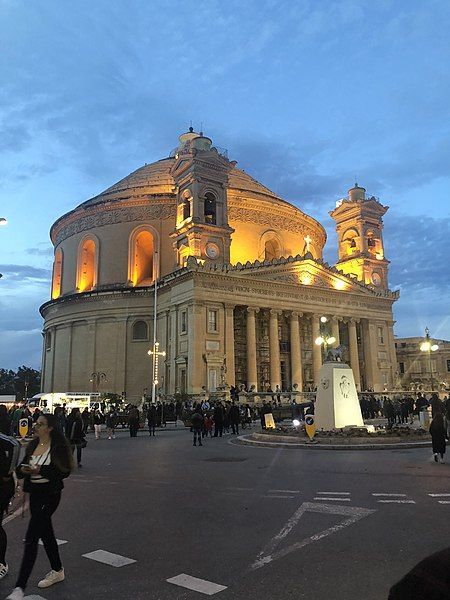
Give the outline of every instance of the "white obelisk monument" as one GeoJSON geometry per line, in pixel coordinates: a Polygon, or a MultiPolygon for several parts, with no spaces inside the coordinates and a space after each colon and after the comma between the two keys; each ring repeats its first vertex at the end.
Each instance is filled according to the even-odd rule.
{"type": "Polygon", "coordinates": [[[352,369],[347,364],[339,362],[325,362],[320,369],[315,406],[315,420],[317,429],[329,430],[337,428],[342,428],[346,426],[364,426],[352,369]]]}

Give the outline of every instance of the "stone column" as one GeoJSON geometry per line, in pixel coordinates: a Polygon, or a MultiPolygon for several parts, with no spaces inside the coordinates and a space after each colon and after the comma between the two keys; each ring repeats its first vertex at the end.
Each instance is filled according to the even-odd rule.
{"type": "Polygon", "coordinates": [[[256,313],[259,312],[259,308],[247,307],[246,333],[247,349],[247,389],[249,390],[252,385],[255,386],[255,391],[258,387],[257,374],[256,345],[256,313]]]}
{"type": "Polygon", "coordinates": [[[272,390],[275,390],[277,384],[281,389],[280,353],[278,329],[278,317],[281,313],[281,311],[270,309],[269,334],[269,341],[270,363],[270,382],[272,390]]]}
{"type": "Polygon", "coordinates": [[[395,346],[395,341],[393,327],[396,321],[386,321],[386,326],[388,337],[387,341],[389,356],[389,360],[391,367],[391,376],[392,380],[390,383],[390,389],[395,389],[397,385],[398,373],[398,367],[396,351],[395,346]]]}
{"type": "Polygon", "coordinates": [[[312,317],[312,342],[313,364],[313,371],[314,383],[317,387],[318,381],[319,371],[322,365],[322,346],[315,343],[316,338],[320,336],[320,315],[314,314],[312,317]]]}
{"type": "Polygon", "coordinates": [[[376,326],[367,319],[362,319],[362,328],[364,352],[365,372],[367,386],[377,392],[383,391],[378,364],[378,348],[376,332],[376,326]]]}
{"type": "Polygon", "coordinates": [[[203,359],[206,322],[205,306],[199,303],[193,303],[188,305],[188,366],[187,381],[188,393],[198,394],[201,393],[203,385],[207,385],[206,376],[205,363],[203,359]]]}
{"type": "Polygon", "coordinates": [[[355,318],[348,321],[349,343],[350,364],[352,368],[355,380],[356,387],[359,392],[361,387],[360,382],[360,378],[359,357],[357,341],[356,322],[355,318]]]}
{"type": "Polygon", "coordinates": [[[333,316],[331,320],[332,335],[335,339],[336,340],[334,344],[331,346],[336,347],[340,345],[339,322],[339,318],[337,316],[333,316]]]}
{"type": "Polygon", "coordinates": [[[301,358],[301,347],[299,323],[299,317],[303,315],[294,311],[290,315],[290,344],[291,366],[291,382],[298,385],[297,390],[302,391],[303,389],[303,378],[301,358]]]}
{"type": "Polygon", "coordinates": [[[225,304],[225,353],[227,370],[226,375],[226,383],[230,386],[235,386],[235,363],[234,340],[234,304],[225,304]]]}
{"type": "MultiPolygon", "coordinates": [[[[117,326],[116,335],[117,335],[116,340],[117,345],[116,354],[115,374],[116,392],[120,394],[124,391],[127,391],[126,371],[127,359],[127,334],[128,330],[127,323],[127,317],[117,319],[116,328],[117,326]]],[[[151,380],[151,364],[148,360],[149,368],[149,375],[146,379],[142,387],[149,387],[147,381],[151,380]]],[[[145,356],[146,359],[151,357],[145,356]]],[[[147,360],[143,361],[147,363],[147,360]]],[[[148,350],[147,345],[146,348],[148,350]]]]}
{"type": "Polygon", "coordinates": [[[175,305],[170,308],[170,331],[169,344],[170,352],[169,350],[170,378],[170,385],[167,391],[171,394],[174,394],[178,385],[177,380],[177,366],[176,359],[178,355],[178,330],[179,326],[178,319],[178,306],[175,305]]]}

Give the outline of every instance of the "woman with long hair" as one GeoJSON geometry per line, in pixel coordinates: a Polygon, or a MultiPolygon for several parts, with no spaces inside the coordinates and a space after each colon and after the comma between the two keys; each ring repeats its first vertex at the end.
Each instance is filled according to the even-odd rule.
{"type": "Polygon", "coordinates": [[[53,529],[51,518],[58,506],[61,498],[61,492],[64,486],[63,479],[69,476],[72,469],[72,453],[69,445],[65,437],[58,427],[57,419],[51,414],[41,414],[35,425],[35,437],[27,446],[23,464],[17,469],[19,478],[24,478],[23,492],[29,492],[30,509],[31,515],[25,539],[25,549],[16,586],[6,600],[23,600],[26,586],[37,556],[39,538],[43,543],[51,566],[51,571],[38,583],[38,587],[45,588],[64,580],[65,575],[53,529]]]}

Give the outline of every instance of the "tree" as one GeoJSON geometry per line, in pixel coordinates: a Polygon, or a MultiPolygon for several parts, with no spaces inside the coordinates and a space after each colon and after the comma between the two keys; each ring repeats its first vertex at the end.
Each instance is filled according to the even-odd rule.
{"type": "Polygon", "coordinates": [[[40,372],[30,367],[24,365],[19,367],[16,372],[12,370],[0,369],[0,395],[15,395],[17,400],[22,400],[33,396],[40,391],[41,377],[40,372]]]}

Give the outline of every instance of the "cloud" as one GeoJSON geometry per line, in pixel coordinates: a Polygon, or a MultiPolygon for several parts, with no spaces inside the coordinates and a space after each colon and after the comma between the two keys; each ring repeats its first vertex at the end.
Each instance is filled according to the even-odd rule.
{"type": "Polygon", "coordinates": [[[54,253],[54,248],[48,243],[41,243],[38,247],[28,248],[24,251],[29,255],[48,258],[49,257],[53,257],[54,253]]]}
{"type": "Polygon", "coordinates": [[[36,282],[49,283],[51,279],[51,270],[28,265],[0,264],[0,271],[3,275],[4,278],[10,281],[32,281],[36,282]]]}

